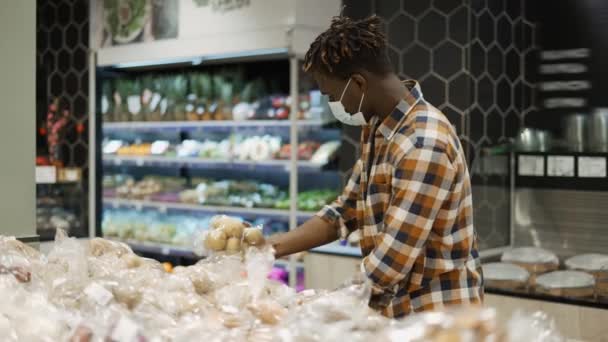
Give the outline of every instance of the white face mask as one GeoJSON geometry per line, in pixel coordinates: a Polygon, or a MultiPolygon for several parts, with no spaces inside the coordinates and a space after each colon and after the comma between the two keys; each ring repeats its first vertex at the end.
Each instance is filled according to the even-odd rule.
{"type": "Polygon", "coordinates": [[[367,122],[361,111],[361,107],[364,99],[364,93],[362,95],[359,106],[358,112],[352,115],[347,112],[346,111],[342,102],[345,93],[352,79],[349,79],[344,89],[339,101],[332,101],[328,103],[329,107],[336,119],[343,123],[347,125],[356,126],[362,126],[367,124],[367,122]]]}

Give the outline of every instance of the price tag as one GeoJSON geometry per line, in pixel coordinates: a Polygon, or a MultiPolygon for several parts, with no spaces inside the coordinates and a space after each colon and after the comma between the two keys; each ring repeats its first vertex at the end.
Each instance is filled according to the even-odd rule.
{"type": "Polygon", "coordinates": [[[544,156],[526,155],[520,155],[518,159],[518,174],[521,176],[544,176],[544,156]]]}
{"type": "Polygon", "coordinates": [[[66,181],[73,182],[78,181],[78,172],[75,170],[67,170],[66,169],[65,174],[66,181]]]}
{"type": "Polygon", "coordinates": [[[35,169],[35,179],[37,184],[52,184],[56,183],[57,179],[57,171],[55,167],[53,166],[37,166],[35,169]]]}
{"type": "Polygon", "coordinates": [[[547,175],[554,177],[574,177],[575,166],[575,157],[571,156],[547,156],[547,175]]]}
{"type": "Polygon", "coordinates": [[[137,211],[141,211],[143,208],[143,206],[141,202],[135,202],[135,208],[137,211]]]}
{"type": "Polygon", "coordinates": [[[163,214],[167,213],[167,207],[163,205],[162,205],[158,207],[158,211],[163,214]]]}
{"type": "Polygon", "coordinates": [[[140,167],[144,165],[144,159],[140,157],[141,158],[137,158],[136,161],[136,166],[139,166],[140,167]]]}
{"type": "Polygon", "coordinates": [[[121,316],[113,331],[111,335],[111,339],[120,342],[131,342],[137,339],[138,333],[138,328],[137,324],[125,316],[121,316]]]}
{"type": "Polygon", "coordinates": [[[120,166],[122,164],[122,160],[120,158],[116,158],[114,159],[114,163],[116,166],[120,166]]]}
{"type": "Polygon", "coordinates": [[[114,209],[118,209],[119,207],[119,203],[116,201],[112,201],[112,205],[114,209]]]}
{"type": "Polygon", "coordinates": [[[161,254],[166,255],[170,255],[170,248],[169,248],[165,246],[161,247],[161,254]]]}
{"type": "Polygon", "coordinates": [[[601,178],[606,177],[607,173],[606,166],[606,158],[602,157],[578,157],[578,176],[582,178],[601,178]]]}

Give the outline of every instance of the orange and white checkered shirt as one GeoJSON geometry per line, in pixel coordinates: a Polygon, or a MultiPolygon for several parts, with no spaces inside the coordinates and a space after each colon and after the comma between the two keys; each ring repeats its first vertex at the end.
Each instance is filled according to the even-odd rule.
{"type": "Polygon", "coordinates": [[[316,214],[327,221],[340,224],[343,239],[350,232],[360,230],[361,237],[360,244],[363,256],[362,268],[375,286],[369,305],[390,317],[401,317],[412,312],[435,309],[454,304],[481,303],[483,296],[483,280],[477,246],[477,237],[474,229],[470,178],[463,150],[455,130],[442,113],[424,100],[418,82],[405,81],[409,91],[390,115],[381,122],[376,119],[363,128],[362,137],[363,152],[353,169],[353,173],[343,193],[337,200],[316,214]]]}

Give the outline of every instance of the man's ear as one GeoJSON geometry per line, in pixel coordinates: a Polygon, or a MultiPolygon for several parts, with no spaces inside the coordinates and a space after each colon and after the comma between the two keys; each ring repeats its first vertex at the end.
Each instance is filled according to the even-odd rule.
{"type": "Polygon", "coordinates": [[[363,93],[367,93],[368,83],[366,79],[363,75],[356,73],[351,76],[352,82],[356,84],[361,90],[363,93]]]}

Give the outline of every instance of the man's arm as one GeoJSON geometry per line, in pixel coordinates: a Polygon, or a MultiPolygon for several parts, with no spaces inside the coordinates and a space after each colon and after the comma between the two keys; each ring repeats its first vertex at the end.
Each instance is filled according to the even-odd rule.
{"type": "Polygon", "coordinates": [[[362,165],[362,161],[359,159],[353,168],[353,172],[342,194],[332,203],[326,206],[315,216],[296,229],[287,233],[270,237],[269,241],[275,249],[277,258],[283,256],[308,250],[334,241],[339,238],[345,238],[351,232],[357,229],[356,222],[356,205],[362,165]]]}
{"type": "Polygon", "coordinates": [[[391,291],[392,287],[406,277],[410,271],[415,261],[423,250],[438,213],[444,202],[451,192],[455,177],[455,171],[452,164],[445,153],[428,149],[417,149],[412,151],[396,164],[392,180],[392,199],[384,218],[384,232],[376,237],[377,244],[375,249],[363,260],[362,267],[369,278],[373,281],[376,292],[391,291]]]}
{"type": "Polygon", "coordinates": [[[275,250],[276,257],[280,257],[304,251],[335,241],[338,237],[338,230],[335,224],[328,222],[316,216],[307,221],[296,229],[286,233],[275,235],[269,238],[269,241],[275,250]]]}

